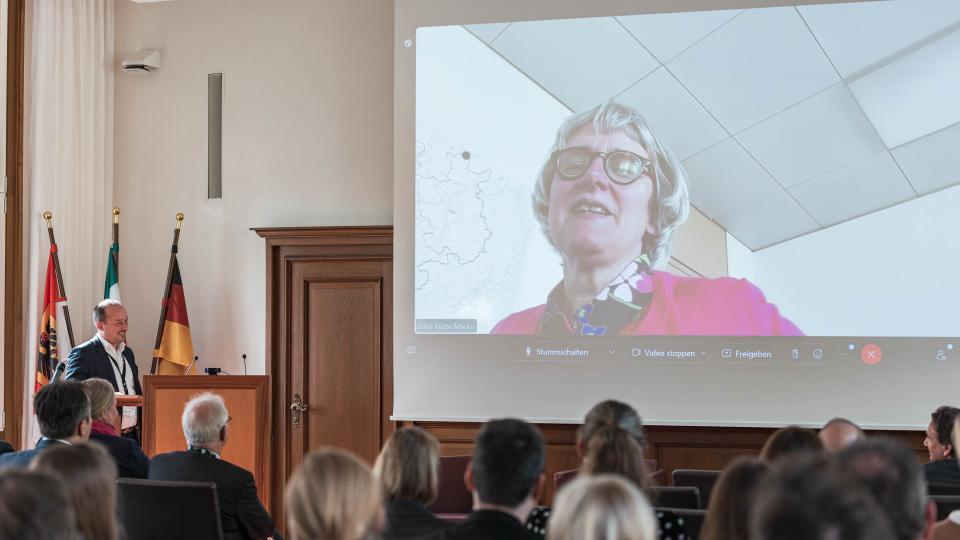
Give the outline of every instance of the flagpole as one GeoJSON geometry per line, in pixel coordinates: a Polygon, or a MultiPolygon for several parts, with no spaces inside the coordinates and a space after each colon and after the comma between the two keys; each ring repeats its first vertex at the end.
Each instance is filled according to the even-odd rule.
{"type": "Polygon", "coordinates": [[[113,254],[114,263],[116,268],[118,283],[119,281],[119,223],[120,209],[116,206],[113,210],[113,223],[112,227],[113,237],[113,244],[117,244],[118,248],[113,254]]]}
{"type": "MultiPolygon", "coordinates": [[[[168,266],[168,270],[163,297],[160,316],[154,350],[156,351],[160,348],[163,335],[163,331],[168,307],[168,300],[171,292],[173,271],[177,253],[179,236],[184,215],[183,213],[176,213],[176,227],[174,233],[174,237],[168,266]]],[[[156,374],[159,363],[159,358],[155,355],[152,361],[151,374],[156,374]]]]}
{"type": "MultiPolygon", "coordinates": [[[[55,249],[53,255],[55,267],[55,272],[60,294],[65,299],[67,297],[63,283],[58,253],[55,249]]],[[[66,303],[63,305],[64,317],[67,328],[70,348],[73,348],[75,343],[68,305],[66,303]]],[[[52,212],[48,211],[43,213],[43,217],[46,222],[48,231],[49,239],[51,246],[56,246],[55,237],[52,224],[52,212]]]]}

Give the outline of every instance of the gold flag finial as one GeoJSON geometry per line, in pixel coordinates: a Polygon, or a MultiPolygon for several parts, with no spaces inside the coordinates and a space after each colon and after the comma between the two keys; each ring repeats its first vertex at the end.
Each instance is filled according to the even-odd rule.
{"type": "Polygon", "coordinates": [[[120,207],[114,207],[112,212],[113,216],[113,221],[115,224],[119,223],[119,217],[121,212],[119,208],[120,207]]]}
{"type": "Polygon", "coordinates": [[[51,226],[51,222],[53,214],[49,211],[45,211],[43,214],[43,218],[46,222],[47,223],[47,227],[50,228],[51,226]]]}
{"type": "Polygon", "coordinates": [[[180,212],[176,214],[177,225],[176,226],[177,229],[180,229],[183,221],[184,219],[184,213],[180,212]]]}

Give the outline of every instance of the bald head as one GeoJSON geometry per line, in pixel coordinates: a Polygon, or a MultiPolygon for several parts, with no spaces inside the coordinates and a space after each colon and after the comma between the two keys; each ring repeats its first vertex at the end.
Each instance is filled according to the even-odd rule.
{"type": "Polygon", "coordinates": [[[854,423],[844,418],[834,418],[825,424],[819,433],[819,437],[827,453],[835,453],[859,440],[864,439],[865,435],[861,428],[854,423]]]}

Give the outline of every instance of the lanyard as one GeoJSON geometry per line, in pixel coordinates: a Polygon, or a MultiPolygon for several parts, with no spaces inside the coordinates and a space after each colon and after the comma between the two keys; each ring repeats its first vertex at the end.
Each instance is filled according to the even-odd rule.
{"type": "Polygon", "coordinates": [[[125,360],[122,361],[123,367],[122,369],[115,358],[107,351],[107,354],[117,371],[121,376],[121,383],[125,394],[129,394],[129,391],[126,380],[127,364],[125,360]]]}

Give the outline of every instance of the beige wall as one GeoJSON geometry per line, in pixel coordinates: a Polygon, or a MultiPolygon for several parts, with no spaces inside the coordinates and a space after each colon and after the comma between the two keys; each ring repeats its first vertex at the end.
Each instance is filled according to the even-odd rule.
{"type": "Polygon", "coordinates": [[[392,223],[393,119],[393,2],[388,0],[286,0],[281,2],[208,0],[140,4],[117,1],[117,50],[120,55],[148,47],[162,49],[162,66],[150,75],[116,74],[114,203],[122,208],[121,257],[121,293],[131,319],[130,341],[142,369],[149,369],[176,211],[187,214],[180,242],[180,261],[196,353],[201,356],[201,366],[219,366],[232,373],[242,373],[241,353],[247,353],[249,373],[264,373],[265,334],[264,245],[250,227],[373,224],[392,223]],[[223,200],[206,199],[206,74],[224,73],[223,200]]]}

